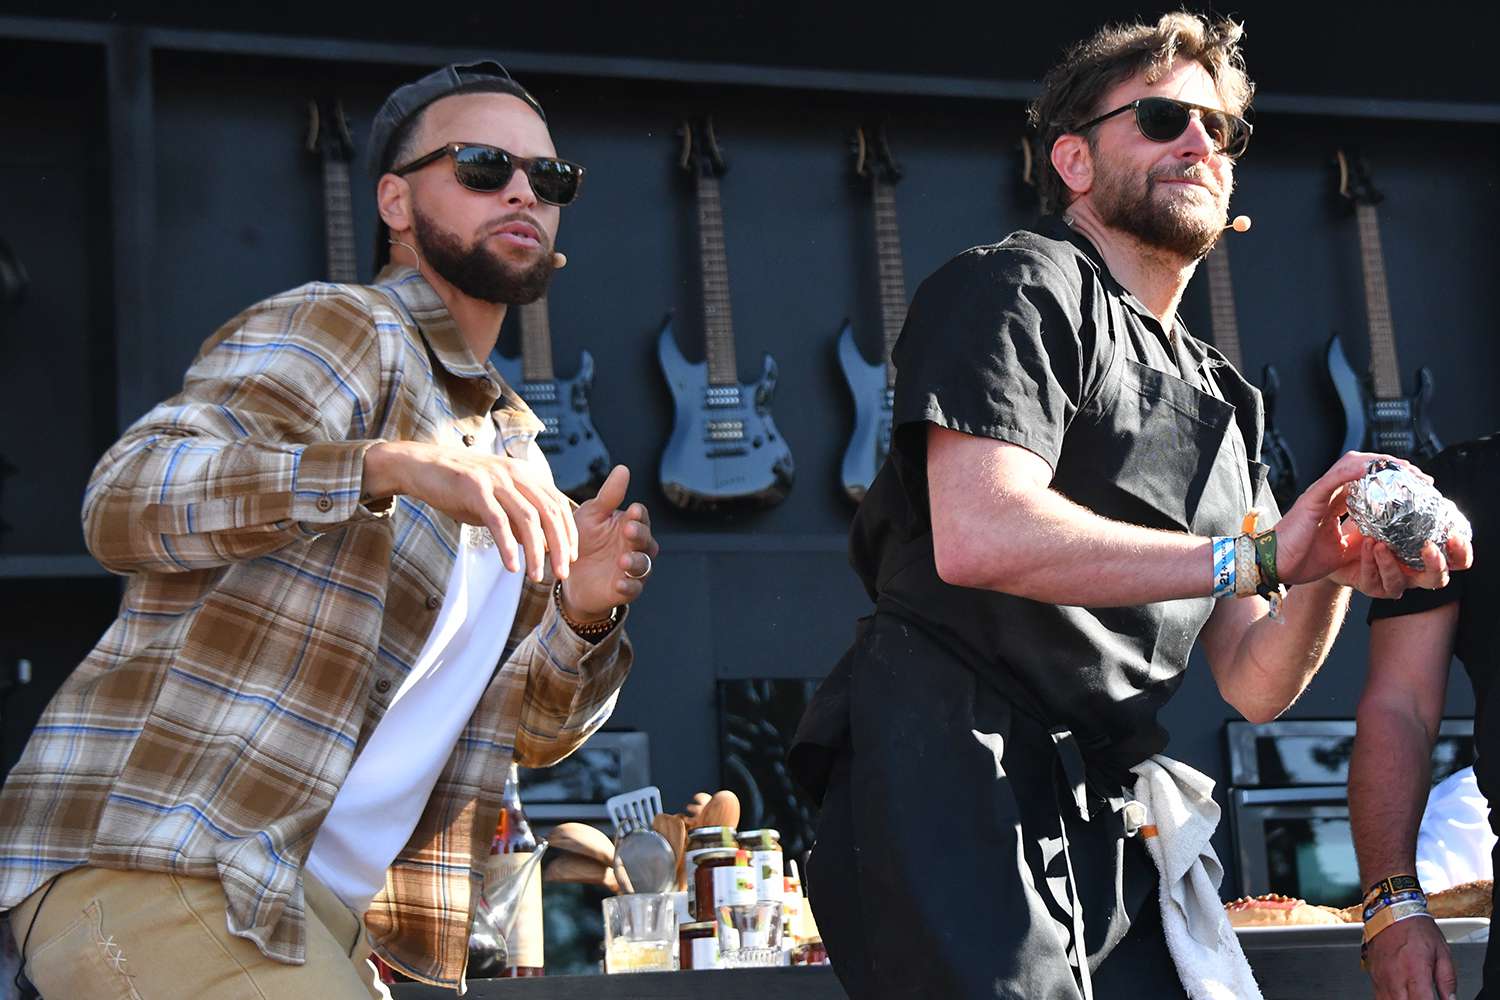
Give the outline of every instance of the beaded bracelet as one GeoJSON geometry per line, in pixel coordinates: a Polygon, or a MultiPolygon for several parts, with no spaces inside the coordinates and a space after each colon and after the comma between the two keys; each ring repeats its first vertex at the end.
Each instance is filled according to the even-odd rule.
{"type": "Polygon", "coordinates": [[[559,615],[567,626],[580,637],[591,642],[598,642],[614,628],[619,618],[619,606],[612,608],[608,618],[590,622],[578,622],[572,619],[564,609],[562,598],[562,584],[559,580],[554,587],[553,596],[559,615]]]}

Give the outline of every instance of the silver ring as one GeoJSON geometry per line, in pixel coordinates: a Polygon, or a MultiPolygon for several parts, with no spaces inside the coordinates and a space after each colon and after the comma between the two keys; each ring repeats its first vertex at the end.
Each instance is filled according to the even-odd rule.
{"type": "Polygon", "coordinates": [[[653,568],[653,563],[649,553],[640,553],[645,557],[647,564],[645,571],[638,575],[631,573],[627,571],[625,575],[629,578],[635,580],[641,580],[649,576],[653,568]]]}

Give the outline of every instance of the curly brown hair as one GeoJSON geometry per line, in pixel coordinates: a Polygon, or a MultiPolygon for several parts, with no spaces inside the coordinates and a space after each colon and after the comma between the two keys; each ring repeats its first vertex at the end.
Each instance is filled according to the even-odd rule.
{"type": "Polygon", "coordinates": [[[1242,115],[1250,103],[1255,87],[1246,72],[1239,45],[1244,26],[1227,18],[1213,19],[1180,10],[1163,15],[1153,26],[1139,23],[1106,26],[1091,37],[1072,46],[1042,80],[1042,92],[1027,110],[1028,123],[1039,135],[1043,166],[1038,183],[1044,212],[1057,212],[1070,201],[1068,189],[1050,162],[1050,151],[1058,137],[1105,110],[1097,106],[1109,89],[1138,74],[1151,84],[1169,73],[1176,58],[1196,61],[1207,71],[1228,111],[1242,115]]]}

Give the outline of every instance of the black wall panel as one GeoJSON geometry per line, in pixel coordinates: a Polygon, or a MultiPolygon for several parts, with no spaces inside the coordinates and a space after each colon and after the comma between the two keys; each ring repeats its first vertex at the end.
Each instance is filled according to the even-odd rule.
{"type": "MultiPolygon", "coordinates": [[[[718,679],[822,676],[841,652],[868,601],[846,564],[842,543],[851,512],[836,483],[852,412],[832,354],[844,318],[871,355],[880,341],[868,193],[852,181],[848,138],[855,124],[880,116],[906,174],[897,192],[909,289],[956,251],[998,239],[1033,216],[1030,192],[1018,182],[1022,103],[524,75],[547,106],[559,152],[590,167],[584,198],[564,212],[559,244],[571,260],[552,285],[551,314],[557,370],[570,373],[582,348],[597,359],[594,420],[616,459],[632,467],[631,497],[649,504],[664,547],[647,594],[631,613],[638,662],[611,723],[651,733],[653,777],[670,803],[718,783],[718,679]],[[669,507],[654,483],[672,413],[655,358],[656,336],[669,313],[685,354],[702,357],[691,183],[675,166],[679,118],[712,111],[729,166],[722,190],[740,374],[753,375],[764,350],[778,358],[781,375],[774,413],[798,460],[797,482],[787,502],[769,511],[731,516],[686,515],[669,507]]],[[[1333,151],[1358,142],[1387,198],[1379,211],[1404,378],[1419,364],[1432,366],[1439,389],[1433,421],[1446,442],[1500,426],[1494,315],[1500,305],[1492,231],[1500,216],[1500,129],[1493,124],[1335,118],[1269,111],[1259,116],[1233,208],[1255,219],[1249,234],[1228,236],[1247,369],[1275,362],[1283,380],[1278,419],[1308,482],[1332,462],[1344,431],[1322,360],[1328,334],[1340,330],[1358,368],[1367,354],[1354,222],[1334,195],[1333,151]]],[[[154,318],[146,377],[155,399],[174,392],[199,343],[240,309],[269,294],[321,277],[323,253],[319,162],[303,150],[307,98],[342,97],[358,143],[388,89],[420,72],[413,67],[158,50],[153,54],[154,318]]],[[[101,129],[98,89],[44,99],[19,71],[0,78],[0,190],[20,192],[0,231],[14,243],[37,243],[27,322],[0,318],[0,387],[29,425],[0,424],[0,450],[28,473],[0,492],[0,515],[22,529],[0,540],[0,553],[79,551],[76,511],[86,471],[114,434],[107,332],[108,245],[87,222],[104,217],[101,153],[87,141],[101,129]],[[101,356],[105,372],[97,413],[68,389],[98,382],[101,356]],[[76,273],[92,295],[67,294],[76,273]]],[[[1222,723],[1235,715],[1218,697],[1200,660],[1166,714],[1175,754],[1223,781],[1222,723]]],[[[1365,669],[1364,601],[1358,601],[1339,644],[1292,717],[1352,717],[1365,669]]],[[[97,635],[110,620],[112,583],[76,606],[38,600],[26,612],[71,636],[97,635]]],[[[355,167],[357,242],[363,272],[371,271],[372,180],[355,167]]],[[[1211,335],[1202,281],[1190,287],[1182,309],[1191,329],[1211,335]]],[[[1449,714],[1473,711],[1464,681],[1450,685],[1449,714]]],[[[59,642],[47,668],[59,674],[79,651],[59,642]]],[[[501,349],[515,351],[515,330],[505,331],[501,349]]],[[[22,632],[34,646],[47,629],[22,632]]]]}

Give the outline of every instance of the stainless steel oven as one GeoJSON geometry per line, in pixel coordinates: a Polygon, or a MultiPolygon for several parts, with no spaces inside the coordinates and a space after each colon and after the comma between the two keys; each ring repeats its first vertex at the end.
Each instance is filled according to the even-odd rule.
{"type": "MultiPolygon", "coordinates": [[[[1346,785],[1355,729],[1354,720],[1299,720],[1256,725],[1236,721],[1225,726],[1230,768],[1229,809],[1234,845],[1234,861],[1241,891],[1249,896],[1274,891],[1325,905],[1347,906],[1359,900],[1361,888],[1349,821],[1346,785]]],[[[1446,719],[1441,724],[1432,759],[1434,783],[1471,764],[1474,758],[1472,719],[1446,719]]]]}

